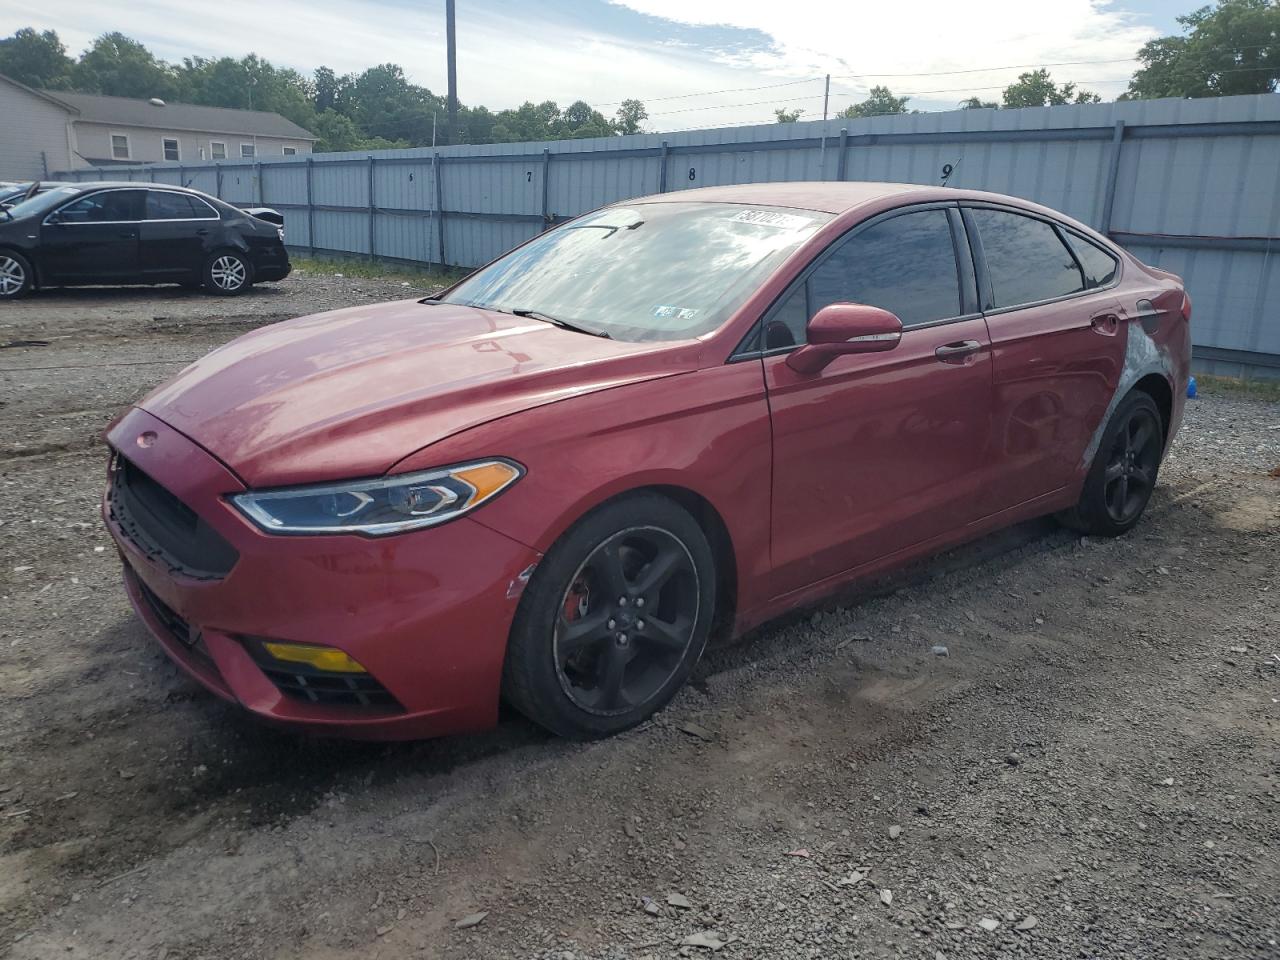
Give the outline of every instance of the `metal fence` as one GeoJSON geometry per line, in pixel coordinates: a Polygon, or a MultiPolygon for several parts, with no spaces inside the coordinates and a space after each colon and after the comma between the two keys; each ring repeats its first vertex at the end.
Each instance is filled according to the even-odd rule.
{"type": "Polygon", "coordinates": [[[798,180],[883,180],[937,184],[950,167],[949,184],[1021,196],[1054,207],[1101,230],[1145,260],[1183,275],[1195,303],[1194,336],[1198,369],[1226,374],[1280,376],[1280,273],[1272,253],[1280,252],[1280,95],[1262,95],[1199,100],[1159,100],[1007,110],[976,110],[552,142],[443,147],[233,161],[101,168],[58,175],[78,179],[130,179],[189,185],[239,205],[263,204],[285,211],[290,246],[305,250],[461,266],[480,265],[548,226],[609,202],[652,193],[731,183],[798,180]]]}

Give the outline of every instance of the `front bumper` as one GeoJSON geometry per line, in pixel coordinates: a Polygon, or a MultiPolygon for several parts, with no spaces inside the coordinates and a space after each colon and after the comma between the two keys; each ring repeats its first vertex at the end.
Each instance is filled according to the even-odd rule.
{"type": "Polygon", "coordinates": [[[171,658],[188,674],[216,694],[271,722],[342,736],[377,739],[411,739],[482,729],[496,723],[503,657],[515,607],[538,553],[465,517],[437,527],[391,537],[267,535],[255,528],[225,498],[245,488],[227,468],[191,440],[142,410],[133,409],[107,434],[111,447],[184,504],[239,554],[226,576],[195,576],[137,538],[113,511],[112,496],[104,498],[103,517],[124,561],[126,588],[136,610],[171,658]],[[337,647],[364,666],[373,682],[391,696],[347,703],[317,702],[282,686],[262,664],[260,639],[337,647]]]}

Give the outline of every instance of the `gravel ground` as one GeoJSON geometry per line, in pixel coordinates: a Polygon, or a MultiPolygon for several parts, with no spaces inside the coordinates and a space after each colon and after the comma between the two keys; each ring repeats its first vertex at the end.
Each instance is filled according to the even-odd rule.
{"type": "Polygon", "coordinates": [[[230,301],[171,291],[75,291],[42,296],[0,312],[0,342],[48,340],[0,350],[0,600],[0,953],[22,958],[514,958],[598,960],[708,956],[739,958],[1280,958],[1280,479],[1280,404],[1211,393],[1192,403],[1146,520],[1122,541],[1081,541],[1044,520],[1005,531],[709,653],[688,689],[655,721],[612,741],[583,745],[555,741],[514,715],[488,734],[409,745],[346,744],[303,739],[260,727],[180,677],[129,612],[109,542],[96,516],[105,459],[96,437],[112,414],[185,362],[252,325],[344,304],[410,295],[399,282],[300,276],[230,301]]]}

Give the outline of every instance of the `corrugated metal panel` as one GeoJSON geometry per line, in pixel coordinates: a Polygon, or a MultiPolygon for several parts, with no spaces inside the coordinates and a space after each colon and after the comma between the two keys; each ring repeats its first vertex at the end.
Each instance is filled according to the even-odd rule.
{"type": "MultiPolygon", "coordinates": [[[[660,191],[665,176],[667,190],[749,182],[836,179],[938,183],[949,163],[953,185],[1026,197],[1096,226],[1102,225],[1116,122],[1125,123],[1110,220],[1111,232],[1201,238],[1280,238],[1280,97],[1263,95],[1202,100],[1137,101],[1010,110],[978,110],[536,143],[439,147],[446,263],[469,267],[485,262],[543,229],[542,217],[565,218],[617,201],[660,191]],[[841,130],[847,131],[848,147],[840,150],[841,130]]],[[[314,154],[311,168],[316,248],[368,255],[371,235],[377,256],[440,263],[433,153],[429,147],[375,152],[372,198],[368,153],[314,154]],[[370,226],[370,203],[379,209],[370,226]]],[[[1128,237],[1139,257],[1184,275],[1196,304],[1194,335],[1197,346],[1280,355],[1280,317],[1266,306],[1280,301],[1280,268],[1263,240],[1244,250],[1214,247],[1211,240],[1190,241],[1199,248],[1128,237]]],[[[221,197],[235,204],[277,203],[285,209],[290,243],[307,247],[307,158],[220,162],[221,197]]],[[[108,178],[183,182],[217,194],[219,177],[213,165],[156,165],[74,173],[77,179],[108,178]]]]}

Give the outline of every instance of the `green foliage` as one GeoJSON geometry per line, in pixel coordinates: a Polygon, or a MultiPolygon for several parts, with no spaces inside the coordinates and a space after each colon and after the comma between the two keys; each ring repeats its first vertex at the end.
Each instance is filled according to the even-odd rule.
{"type": "Polygon", "coordinates": [[[0,72],[36,88],[65,89],[143,99],[157,97],[176,102],[277,112],[317,135],[316,151],[354,151],[451,143],[478,143],[599,137],[641,132],[641,123],[649,117],[641,100],[625,99],[612,120],[579,99],[562,111],[553,101],[527,102],[517,108],[493,112],[484,107],[459,105],[456,128],[450,131],[446,99],[409,81],[400,65],[385,63],[356,74],[338,75],[330,68],[321,65],[310,79],[251,54],[240,59],[189,57],[177,66],[158,60],[145,46],[116,32],[103,35],[76,61],[68,57],[56,33],[25,28],[0,41],[0,72]]]}
{"type": "Polygon", "coordinates": [[[868,98],[858,103],[852,104],[836,114],[837,118],[852,119],[886,115],[895,115],[908,113],[907,106],[910,97],[895,97],[888,87],[875,86],[870,89],[868,98]]]}
{"type": "Polygon", "coordinates": [[[1003,90],[1003,105],[1007,108],[1030,107],[1052,105],[1095,103],[1100,102],[1101,98],[1098,94],[1083,90],[1077,90],[1075,83],[1066,83],[1059,87],[1054,82],[1048,71],[1044,68],[1020,74],[1017,81],[1003,90]]]}
{"type": "Polygon", "coordinates": [[[71,87],[78,91],[141,99],[159,98],[177,100],[181,88],[178,69],[157,59],[144,45],[114,31],[97,38],[71,70],[71,87]]]}
{"type": "Polygon", "coordinates": [[[642,132],[641,123],[649,117],[643,103],[636,99],[625,99],[620,105],[615,115],[614,127],[619,135],[637,134],[642,132]]]}
{"type": "Polygon", "coordinates": [[[993,101],[982,101],[979,97],[976,96],[965,99],[958,104],[961,109],[999,109],[999,104],[993,101]]]}
{"type": "Polygon", "coordinates": [[[70,75],[75,63],[66,53],[65,48],[54,31],[38,33],[32,28],[22,28],[10,37],[0,40],[0,73],[28,86],[47,89],[66,89],[70,83],[70,75]]]}
{"type": "Polygon", "coordinates": [[[1135,99],[1204,97],[1275,92],[1280,81],[1280,6],[1272,0],[1219,0],[1216,6],[1205,6],[1177,19],[1186,35],[1163,37],[1145,44],[1137,53],[1142,65],[1129,84],[1128,96],[1135,99]]]}
{"type": "Polygon", "coordinates": [[[775,119],[777,123],[791,123],[798,122],[805,111],[802,109],[789,110],[781,108],[774,110],[775,119]]]}

